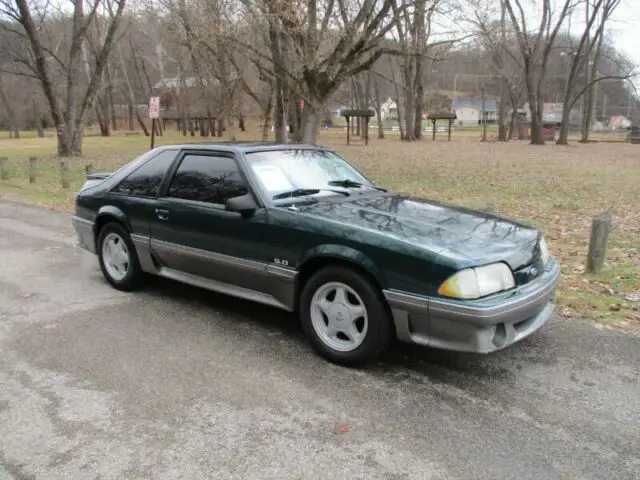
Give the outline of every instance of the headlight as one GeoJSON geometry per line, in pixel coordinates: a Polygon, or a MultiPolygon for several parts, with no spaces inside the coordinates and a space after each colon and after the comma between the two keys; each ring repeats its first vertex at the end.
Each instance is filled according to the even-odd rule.
{"type": "Polygon", "coordinates": [[[549,259],[549,253],[547,244],[544,238],[544,237],[541,236],[539,241],[540,255],[541,260],[543,265],[547,265],[546,264],[549,259]]]}
{"type": "Polygon", "coordinates": [[[480,267],[464,269],[456,273],[447,279],[438,289],[438,293],[444,296],[462,299],[474,299],[515,287],[515,280],[511,270],[506,264],[501,262],[480,267]]]}

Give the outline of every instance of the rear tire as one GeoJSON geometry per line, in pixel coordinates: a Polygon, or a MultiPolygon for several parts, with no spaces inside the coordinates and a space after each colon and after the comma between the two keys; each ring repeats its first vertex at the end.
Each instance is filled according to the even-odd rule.
{"type": "Polygon", "coordinates": [[[97,243],[97,250],[100,266],[103,274],[107,281],[116,289],[122,291],[132,291],[140,287],[144,282],[144,274],[141,269],[135,248],[128,232],[123,226],[116,222],[112,222],[105,225],[99,232],[97,243]]]}
{"type": "Polygon", "coordinates": [[[323,268],[312,275],[303,288],[300,300],[300,316],[303,329],[315,351],[331,362],[346,366],[363,366],[374,362],[385,354],[393,338],[393,326],[390,314],[382,293],[378,287],[365,276],[349,268],[336,265],[323,268]]]}

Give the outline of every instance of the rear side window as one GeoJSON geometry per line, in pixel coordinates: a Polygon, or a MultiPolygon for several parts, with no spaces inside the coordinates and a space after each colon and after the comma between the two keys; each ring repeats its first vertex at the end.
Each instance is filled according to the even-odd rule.
{"type": "Polygon", "coordinates": [[[223,156],[209,155],[187,154],[182,161],[168,189],[167,196],[182,199],[224,205],[227,199],[245,194],[249,191],[236,163],[233,158],[223,156]]]}
{"type": "Polygon", "coordinates": [[[165,150],[156,155],[126,177],[117,185],[111,190],[113,192],[130,196],[152,198],[156,198],[165,173],[168,169],[176,156],[178,150],[165,150]]]}

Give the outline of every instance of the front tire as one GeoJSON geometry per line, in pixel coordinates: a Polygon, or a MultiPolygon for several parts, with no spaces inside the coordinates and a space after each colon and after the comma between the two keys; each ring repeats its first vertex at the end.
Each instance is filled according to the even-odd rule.
{"type": "Polygon", "coordinates": [[[322,356],[332,362],[347,366],[361,366],[374,362],[386,352],[392,340],[392,323],[386,303],[379,288],[363,275],[351,269],[337,265],[323,268],[312,275],[304,287],[300,300],[300,315],[303,329],[314,349],[322,356]]]}
{"type": "Polygon", "coordinates": [[[100,230],[97,243],[98,247],[98,256],[101,269],[104,276],[111,285],[118,290],[125,291],[132,291],[138,288],[142,285],[144,278],[144,274],[141,269],[136,251],[129,234],[125,228],[118,223],[112,222],[106,225],[100,230]]]}

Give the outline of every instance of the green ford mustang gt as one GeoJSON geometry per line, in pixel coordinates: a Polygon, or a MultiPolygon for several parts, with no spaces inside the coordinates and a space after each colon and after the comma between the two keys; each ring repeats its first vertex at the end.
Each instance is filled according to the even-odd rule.
{"type": "Polygon", "coordinates": [[[139,287],[147,275],[156,275],[298,313],[305,333],[316,350],[328,360],[345,365],[361,365],[379,358],[394,339],[441,349],[485,353],[513,344],[537,330],[552,317],[560,271],[558,261],[550,257],[543,237],[533,228],[494,215],[419,198],[391,193],[376,185],[329,148],[308,145],[240,144],[207,143],[159,147],[146,153],[115,172],[90,175],[77,196],[73,220],[80,247],[97,254],[103,275],[114,288],[129,291],[139,287]]]}

